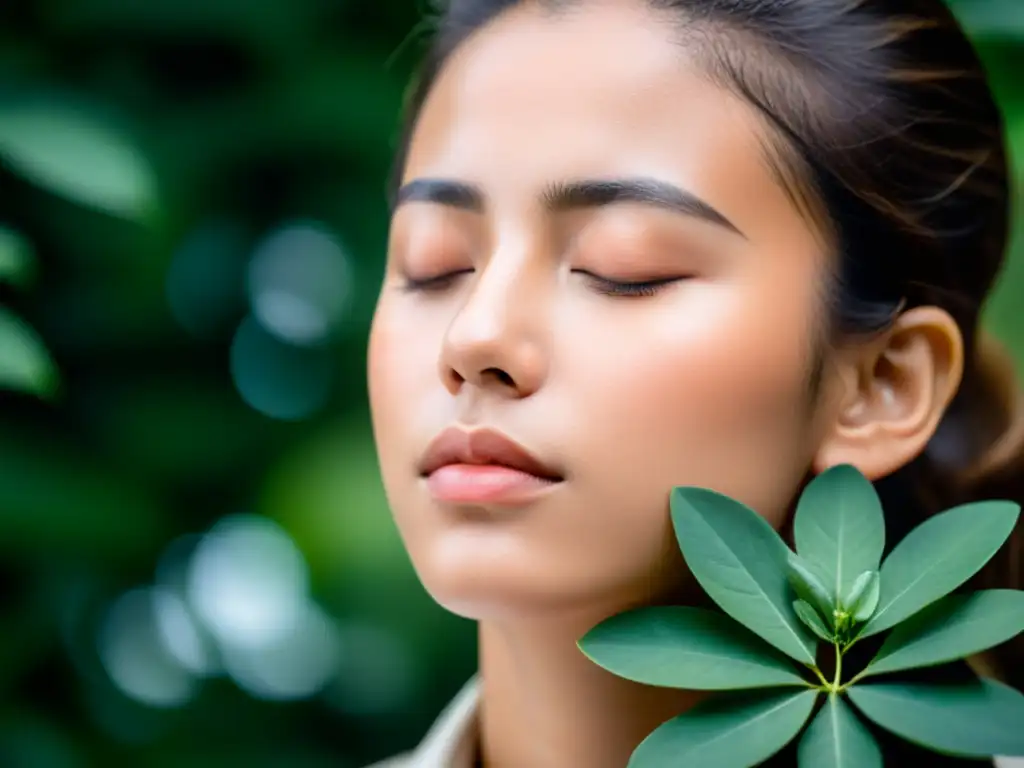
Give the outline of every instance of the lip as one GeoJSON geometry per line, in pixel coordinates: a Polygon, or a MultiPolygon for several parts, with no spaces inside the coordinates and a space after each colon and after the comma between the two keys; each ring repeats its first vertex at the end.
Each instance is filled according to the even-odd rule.
{"type": "Polygon", "coordinates": [[[440,433],[430,444],[419,467],[422,476],[427,477],[443,467],[456,464],[484,466],[489,465],[500,466],[550,481],[559,481],[564,479],[558,470],[544,463],[519,444],[499,431],[487,428],[480,428],[471,431],[452,427],[440,433]]]}
{"type": "Polygon", "coordinates": [[[421,477],[426,479],[431,494],[439,501],[468,504],[499,504],[514,505],[528,502],[565,479],[559,469],[542,461],[521,445],[499,431],[487,428],[468,430],[452,427],[440,433],[430,444],[419,467],[421,477]]]}

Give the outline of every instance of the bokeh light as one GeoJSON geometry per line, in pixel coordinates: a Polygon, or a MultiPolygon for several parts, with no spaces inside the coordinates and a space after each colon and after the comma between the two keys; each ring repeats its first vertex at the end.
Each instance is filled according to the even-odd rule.
{"type": "Polygon", "coordinates": [[[168,653],[161,636],[156,617],[158,608],[154,590],[147,588],[137,588],[121,596],[109,607],[101,628],[98,646],[100,657],[111,680],[125,695],[148,706],[161,708],[182,706],[193,698],[197,687],[195,678],[168,653]]]}
{"type": "Polygon", "coordinates": [[[330,396],[334,378],[335,362],[329,349],[325,347],[306,348],[289,345],[269,333],[250,316],[240,326],[231,345],[231,371],[238,393],[249,406],[269,417],[285,420],[297,420],[309,417],[324,407],[330,396]]]}
{"type": "MultiPolygon", "coordinates": [[[[184,536],[172,541],[158,562],[155,586],[136,589],[119,598],[109,610],[100,639],[100,654],[112,682],[133,700],[157,708],[179,706],[193,698],[202,679],[224,672],[251,697],[282,702],[310,698],[325,689],[338,677],[344,646],[334,619],[311,598],[306,561],[286,531],[269,518],[248,514],[225,516],[205,534],[184,536]]],[[[367,648],[352,646],[365,659],[367,648]]]]}
{"type": "Polygon", "coordinates": [[[215,525],[196,548],[188,572],[187,597],[197,614],[219,643],[232,648],[262,649],[273,647],[292,634],[305,618],[308,587],[308,571],[303,557],[285,531],[272,521],[258,516],[238,515],[223,519],[215,525]]]}
{"type": "Polygon", "coordinates": [[[165,649],[178,664],[196,676],[207,676],[217,669],[213,650],[185,601],[180,594],[165,588],[155,588],[153,592],[154,608],[158,635],[165,649]]]}
{"type": "Polygon", "coordinates": [[[256,698],[285,701],[303,699],[315,695],[331,681],[337,670],[341,651],[338,635],[333,620],[311,601],[302,604],[299,619],[287,633],[274,642],[257,647],[228,645],[223,649],[226,669],[237,684],[256,698]]]}
{"type": "Polygon", "coordinates": [[[253,315],[267,331],[286,343],[304,346],[325,343],[337,329],[347,307],[352,290],[350,270],[346,255],[338,239],[325,226],[312,222],[293,222],[268,235],[256,248],[249,266],[248,289],[253,315]]]}

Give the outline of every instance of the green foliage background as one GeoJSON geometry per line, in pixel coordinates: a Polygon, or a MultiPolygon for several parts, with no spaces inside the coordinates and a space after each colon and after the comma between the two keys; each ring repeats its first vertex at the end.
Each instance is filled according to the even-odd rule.
{"type": "MultiPolygon", "coordinates": [[[[418,585],[389,518],[375,466],[365,395],[365,340],[382,266],[387,220],[384,192],[402,96],[419,47],[422,9],[410,0],[10,0],[0,5],[0,264],[26,263],[0,286],[0,304],[28,322],[51,352],[62,379],[55,399],[6,392],[0,402],[0,765],[25,768],[227,766],[356,766],[411,746],[475,666],[473,627],[437,609],[418,585]],[[274,522],[297,547],[308,570],[310,595],[332,623],[333,672],[309,695],[270,695],[238,674],[216,672],[193,679],[169,662],[141,612],[130,613],[142,627],[117,647],[137,659],[149,691],[181,693],[146,704],[110,670],[111,610],[133,589],[176,584],[174,553],[229,515],[255,515],[274,522]],[[326,343],[309,348],[275,341],[253,324],[251,257],[295,222],[312,223],[345,269],[324,302],[340,310],[326,343]]],[[[1007,116],[1017,158],[1024,149],[1024,10],[1018,0],[961,0],[955,5],[980,43],[1007,116]]],[[[1013,257],[989,312],[990,324],[1024,362],[1024,253],[1016,236],[1013,257]]],[[[25,353],[2,337],[0,362],[25,353]]]]}

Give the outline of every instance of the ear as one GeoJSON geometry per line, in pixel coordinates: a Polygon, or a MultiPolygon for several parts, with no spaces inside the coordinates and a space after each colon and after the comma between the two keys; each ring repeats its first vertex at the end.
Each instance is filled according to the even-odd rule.
{"type": "Polygon", "coordinates": [[[871,480],[883,478],[915,459],[926,447],[960,384],[963,370],[963,339],[957,324],[947,312],[936,307],[919,307],[903,313],[888,331],[867,341],[857,342],[839,351],[832,381],[834,388],[823,438],[813,462],[815,474],[838,464],[853,464],[871,480]]]}

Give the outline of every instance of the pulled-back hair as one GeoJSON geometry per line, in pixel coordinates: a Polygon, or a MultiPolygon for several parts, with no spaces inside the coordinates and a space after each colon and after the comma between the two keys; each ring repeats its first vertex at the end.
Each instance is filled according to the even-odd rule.
{"type": "MultiPolygon", "coordinates": [[[[978,329],[981,309],[1005,260],[1011,206],[1002,118],[978,56],[957,21],[941,0],[638,0],[664,16],[669,30],[709,77],[756,108],[766,124],[766,151],[779,178],[799,208],[831,237],[835,266],[829,288],[829,340],[883,332],[904,309],[933,305],[948,311],[960,328],[965,344],[965,369],[961,387],[923,455],[877,484],[886,509],[890,547],[930,514],[960,503],[985,498],[1024,500],[1024,414],[1008,358],[978,329]]],[[[400,176],[418,114],[448,56],[468,37],[511,7],[530,1],[552,8],[586,4],[584,0],[450,0],[438,18],[435,38],[411,93],[395,172],[400,176]]],[[[969,587],[1022,588],[1022,531],[1018,531],[969,587]]],[[[990,655],[996,673],[1018,688],[1024,686],[1024,649],[1019,638],[990,655]]]]}

